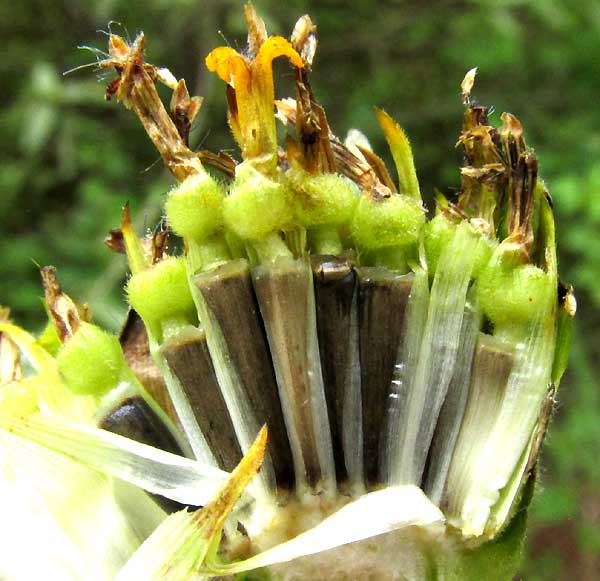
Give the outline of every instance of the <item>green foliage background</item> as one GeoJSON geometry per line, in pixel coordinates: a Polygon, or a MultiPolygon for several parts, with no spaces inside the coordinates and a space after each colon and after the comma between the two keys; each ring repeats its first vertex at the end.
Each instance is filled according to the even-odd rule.
{"type": "MultiPolygon", "coordinates": [[[[579,310],[570,368],[561,388],[557,412],[541,463],[541,485],[532,507],[528,557],[523,569],[524,579],[600,579],[600,372],[600,109],[600,3],[559,0],[528,2],[524,0],[342,1],[256,0],[271,32],[288,36],[297,17],[308,11],[319,26],[320,42],[312,81],[336,134],[343,136],[350,127],[359,127],[371,138],[374,149],[385,156],[384,141],[376,126],[372,105],[382,106],[403,125],[411,138],[423,191],[431,197],[436,187],[449,193],[459,185],[459,154],[454,147],[461,123],[459,84],[468,68],[479,66],[474,95],[499,113],[508,109],[520,118],[540,160],[542,173],[555,200],[562,277],[576,287],[579,310]]],[[[103,101],[103,86],[90,68],[62,77],[63,71],[95,60],[93,52],[75,50],[79,44],[106,49],[106,37],[97,31],[113,19],[126,25],[131,35],[145,30],[148,59],[187,79],[189,90],[206,98],[192,142],[215,150],[234,147],[226,127],[224,86],[204,68],[203,58],[211,49],[226,42],[241,47],[245,42],[242,2],[231,0],[100,0],[96,2],[26,0],[18,4],[0,3],[0,29],[2,34],[0,134],[0,304],[9,305],[18,323],[40,329],[44,316],[36,264],[55,264],[68,291],[77,300],[90,302],[96,321],[117,329],[125,313],[122,291],[125,269],[123,258],[110,253],[101,242],[109,229],[118,225],[121,208],[128,200],[140,228],[157,222],[161,199],[172,183],[135,117],[121,106],[103,101]]],[[[281,96],[292,91],[289,70],[279,65],[281,96]]],[[[111,24],[114,31],[125,33],[123,25],[111,24]]]]}

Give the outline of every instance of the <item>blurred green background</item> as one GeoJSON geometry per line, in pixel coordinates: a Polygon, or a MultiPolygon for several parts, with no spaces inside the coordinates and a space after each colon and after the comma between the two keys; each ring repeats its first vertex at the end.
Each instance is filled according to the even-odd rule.
{"type": "MultiPolygon", "coordinates": [[[[297,17],[308,11],[319,26],[320,40],[312,83],[327,111],[332,128],[340,136],[353,126],[363,129],[380,155],[386,151],[371,106],[382,106],[401,123],[411,138],[423,191],[431,196],[436,188],[449,193],[458,188],[460,155],[454,147],[461,125],[460,81],[471,66],[480,67],[473,95],[496,110],[495,123],[504,109],[518,115],[540,160],[541,171],[555,200],[562,278],[576,287],[579,309],[571,365],[560,390],[558,406],[541,462],[541,483],[531,511],[532,524],[522,576],[526,579],[600,579],[600,107],[600,3],[562,0],[526,1],[339,1],[257,0],[256,4],[272,32],[288,36],[297,17]]],[[[76,300],[90,302],[96,321],[117,329],[125,314],[121,288],[126,267],[122,258],[109,252],[102,242],[107,230],[118,225],[122,205],[129,200],[139,228],[157,223],[161,199],[172,183],[135,116],[116,104],[103,102],[104,82],[91,67],[63,77],[63,71],[95,60],[94,53],[75,49],[79,44],[106,49],[108,22],[114,31],[134,36],[141,29],[147,34],[147,59],[186,79],[191,92],[205,96],[205,104],[192,133],[192,144],[216,150],[234,147],[225,124],[224,85],[204,68],[204,56],[214,47],[227,43],[240,48],[245,42],[242,3],[234,0],[58,1],[26,0],[18,4],[0,3],[0,29],[2,34],[0,136],[2,162],[0,166],[0,304],[9,305],[17,323],[39,330],[44,318],[37,264],[55,264],[65,287],[76,300]]],[[[281,96],[291,90],[291,76],[287,67],[279,65],[281,96]]]]}

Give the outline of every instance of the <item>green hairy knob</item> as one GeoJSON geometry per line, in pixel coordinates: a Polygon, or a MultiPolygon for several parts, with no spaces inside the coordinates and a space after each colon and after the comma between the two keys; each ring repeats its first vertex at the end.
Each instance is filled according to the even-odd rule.
{"type": "Polygon", "coordinates": [[[223,208],[224,192],[222,187],[213,177],[206,173],[201,173],[188,178],[177,187],[170,192],[166,201],[165,208],[169,223],[176,234],[183,237],[187,237],[197,240],[203,240],[222,228],[223,224],[223,208]]]}
{"type": "Polygon", "coordinates": [[[131,305],[146,322],[159,323],[164,320],[175,318],[185,318],[192,315],[195,311],[194,303],[189,288],[184,260],[169,257],[156,264],[151,268],[133,275],[129,280],[126,288],[129,299],[131,305]]]}
{"type": "Polygon", "coordinates": [[[350,221],[359,198],[358,188],[349,180],[337,174],[331,174],[311,175],[305,172],[293,171],[290,181],[296,193],[296,215],[300,223],[305,226],[329,225],[336,226],[341,225],[350,221]]]}
{"type": "Polygon", "coordinates": [[[539,267],[529,264],[515,264],[514,260],[498,254],[500,247],[488,265],[481,271],[478,281],[478,293],[482,308],[485,313],[496,326],[501,327],[513,326],[526,323],[532,320],[536,313],[546,312],[552,299],[552,282],[550,276],[539,267]]]}
{"type": "MultiPolygon", "coordinates": [[[[442,213],[439,213],[429,222],[424,226],[424,242],[429,270],[432,275],[436,272],[438,263],[443,249],[449,244],[456,230],[456,224],[447,219],[442,213]]],[[[472,273],[473,279],[477,278],[489,261],[492,255],[495,244],[490,238],[482,234],[477,237],[477,242],[472,273]]]]}
{"type": "Polygon", "coordinates": [[[438,262],[442,251],[448,244],[452,237],[454,232],[455,226],[444,217],[443,214],[437,214],[431,221],[426,224],[424,231],[424,241],[427,259],[430,270],[432,273],[436,271],[438,262]]]}
{"type": "Polygon", "coordinates": [[[236,179],[229,196],[225,199],[224,210],[224,217],[226,224],[236,235],[246,240],[260,240],[266,237],[271,232],[284,229],[291,223],[293,215],[289,199],[289,193],[283,185],[267,178],[249,165],[243,164],[237,168],[236,179]]]}
{"type": "Polygon", "coordinates": [[[417,242],[422,227],[425,222],[425,214],[421,202],[406,196],[395,195],[381,200],[371,200],[366,197],[361,197],[357,206],[352,226],[352,235],[358,246],[371,250],[397,246],[405,247],[417,242]]]}
{"type": "Polygon", "coordinates": [[[125,361],[118,338],[94,325],[83,322],[79,327],[75,334],[67,341],[58,354],[57,361],[59,371],[65,383],[71,391],[79,395],[102,395],[114,387],[118,383],[125,361]]]}

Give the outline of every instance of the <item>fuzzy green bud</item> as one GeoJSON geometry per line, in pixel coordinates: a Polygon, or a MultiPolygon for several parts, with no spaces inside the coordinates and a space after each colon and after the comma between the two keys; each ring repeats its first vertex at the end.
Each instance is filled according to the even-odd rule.
{"type": "Polygon", "coordinates": [[[475,260],[472,273],[472,278],[476,279],[488,264],[493,254],[495,246],[497,246],[497,242],[482,234],[479,239],[476,251],[475,260]]]}
{"type": "MultiPolygon", "coordinates": [[[[449,244],[456,230],[457,224],[447,219],[442,213],[438,213],[434,218],[425,225],[424,232],[424,242],[429,270],[432,275],[436,272],[439,260],[444,248],[449,244]]],[[[477,239],[477,246],[475,250],[475,257],[472,274],[472,278],[477,278],[479,274],[489,261],[493,253],[494,243],[485,234],[480,234],[477,239]]]]}
{"type": "Polygon", "coordinates": [[[200,241],[205,239],[223,227],[223,210],[224,192],[222,187],[213,177],[206,173],[201,173],[189,177],[169,193],[165,205],[167,217],[173,231],[180,236],[200,241]]]}
{"type": "Polygon", "coordinates": [[[421,229],[425,222],[425,214],[421,201],[401,195],[392,195],[391,197],[380,200],[372,200],[364,196],[360,198],[355,213],[352,226],[352,235],[358,246],[370,250],[376,250],[389,247],[405,247],[417,242],[421,229]]]}
{"type": "Polygon", "coordinates": [[[351,220],[359,197],[359,192],[354,183],[340,175],[330,174],[312,175],[299,169],[294,169],[289,172],[288,176],[295,194],[294,198],[296,215],[300,224],[306,227],[326,225],[337,226],[347,223],[351,220]]]}
{"type": "Polygon", "coordinates": [[[114,336],[91,324],[82,322],[73,336],[68,339],[58,354],[57,359],[58,369],[63,380],[70,390],[79,395],[96,395],[100,396],[116,386],[126,362],[118,339],[114,336]]]}
{"type": "Polygon", "coordinates": [[[168,257],[150,268],[134,275],[129,279],[126,289],[131,305],[147,324],[157,325],[162,321],[169,319],[182,319],[194,320],[195,307],[189,287],[185,263],[181,258],[168,257]]]}
{"type": "Polygon", "coordinates": [[[514,252],[505,244],[501,244],[498,248],[488,265],[482,269],[478,279],[478,295],[482,309],[496,327],[506,328],[519,326],[532,320],[536,313],[543,312],[549,307],[552,296],[552,288],[550,275],[538,267],[531,264],[524,264],[518,261],[514,252]]]}
{"type": "Polygon", "coordinates": [[[292,222],[293,214],[288,190],[281,184],[266,177],[248,164],[241,164],[236,170],[236,178],[229,196],[225,199],[224,208],[224,217],[226,225],[238,236],[245,240],[262,240],[270,233],[284,229],[292,222]]]}
{"type": "Polygon", "coordinates": [[[455,225],[445,218],[443,214],[438,213],[433,219],[426,224],[424,231],[424,242],[426,253],[427,261],[430,273],[434,273],[437,269],[437,265],[441,254],[443,250],[449,243],[455,231],[455,225]]]}

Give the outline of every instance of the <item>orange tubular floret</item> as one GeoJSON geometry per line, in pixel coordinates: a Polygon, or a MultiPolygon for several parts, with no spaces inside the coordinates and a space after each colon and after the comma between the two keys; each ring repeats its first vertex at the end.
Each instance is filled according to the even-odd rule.
{"type": "Polygon", "coordinates": [[[254,60],[249,61],[230,47],[221,47],[214,50],[206,57],[206,66],[234,89],[237,111],[230,113],[237,118],[231,122],[240,128],[238,139],[244,159],[248,161],[254,160],[262,171],[269,173],[275,171],[277,159],[277,144],[274,111],[274,85],[272,73],[272,62],[276,57],[285,56],[297,67],[303,67],[303,62],[300,56],[286,39],[276,36],[267,39],[260,47],[254,60]]]}

